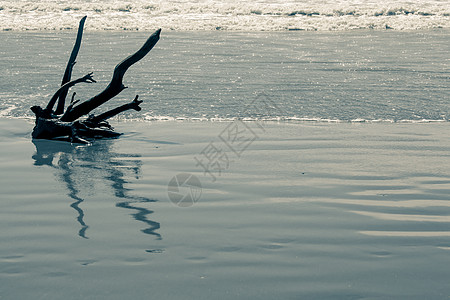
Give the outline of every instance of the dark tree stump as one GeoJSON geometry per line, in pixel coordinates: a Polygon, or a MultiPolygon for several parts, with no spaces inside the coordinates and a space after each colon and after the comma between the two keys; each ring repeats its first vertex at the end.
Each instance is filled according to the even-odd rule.
{"type": "Polygon", "coordinates": [[[79,83],[95,83],[91,73],[75,80],[71,80],[71,76],[74,64],[80,48],[84,25],[86,17],[83,17],[80,22],[76,41],[67,65],[63,78],[61,87],[58,89],[44,109],[39,106],[33,106],[31,109],[34,113],[36,117],[36,123],[32,133],[33,139],[62,139],[77,143],[88,143],[93,139],[118,137],[120,133],[115,132],[106,120],[126,110],[133,109],[137,111],[142,110],[139,105],[143,102],[138,100],[138,96],[131,102],[96,116],[91,115],[81,121],[80,118],[88,114],[92,111],[117,95],[126,88],[123,83],[123,77],[128,69],[134,64],[146,56],[159,40],[161,29],[159,29],[153,33],[139,50],[125,59],[116,66],[114,70],[113,76],[109,84],[102,92],[88,100],[78,104],[79,101],[74,101],[75,93],[73,94],[72,100],[65,111],[65,99],[70,88],[79,83]],[[52,109],[58,101],[56,110],[52,109]]]}

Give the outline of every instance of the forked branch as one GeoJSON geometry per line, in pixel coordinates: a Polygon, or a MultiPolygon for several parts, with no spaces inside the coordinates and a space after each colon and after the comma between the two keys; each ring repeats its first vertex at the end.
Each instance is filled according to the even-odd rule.
{"type": "Polygon", "coordinates": [[[93,110],[117,95],[126,88],[123,84],[123,77],[128,68],[140,60],[150,51],[159,40],[161,29],[159,29],[151,35],[142,47],[135,53],[131,55],[121,62],[115,67],[111,81],[104,91],[90,99],[76,106],[70,111],[66,112],[60,120],[68,122],[73,121],[89,113],[93,110]]]}
{"type": "MultiPolygon", "coordinates": [[[[73,86],[79,83],[85,82],[86,83],[93,83],[97,82],[92,78],[92,72],[84,76],[73,81],[68,82],[59,88],[55,94],[53,96],[49,102],[45,110],[49,112],[51,112],[56,101],[61,94],[65,92],[67,94],[68,89],[73,86]]],[[[56,111],[55,114],[57,114],[56,111]]]]}

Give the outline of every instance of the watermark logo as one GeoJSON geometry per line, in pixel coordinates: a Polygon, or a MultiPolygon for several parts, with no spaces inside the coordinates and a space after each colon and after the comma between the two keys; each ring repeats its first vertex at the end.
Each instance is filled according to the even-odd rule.
{"type": "Polygon", "coordinates": [[[240,159],[243,153],[248,149],[251,144],[260,138],[260,135],[266,132],[263,121],[266,116],[272,114],[283,116],[283,112],[271,98],[266,93],[258,93],[251,103],[248,104],[242,114],[244,115],[248,114],[253,117],[249,118],[247,123],[245,118],[239,118],[230,123],[219,134],[217,139],[211,142],[199,153],[194,158],[197,167],[201,167],[204,172],[204,176],[209,175],[214,183],[219,175],[220,177],[224,171],[228,170],[233,159],[240,159]]]}
{"type": "MultiPolygon", "coordinates": [[[[253,100],[247,105],[242,113],[242,117],[236,119],[228,124],[219,134],[217,138],[208,143],[194,158],[196,167],[202,167],[205,176],[209,176],[214,183],[225,171],[229,170],[231,164],[236,160],[240,159],[245,151],[266,132],[264,121],[268,115],[270,120],[276,120],[278,116],[284,116],[283,112],[276,104],[271,97],[264,93],[258,93],[253,100]],[[249,114],[248,118],[244,117],[249,114]]],[[[175,204],[181,207],[186,207],[191,206],[200,199],[202,191],[200,180],[192,174],[185,173],[181,173],[171,179],[169,183],[168,192],[170,200],[175,204]]]]}
{"type": "Polygon", "coordinates": [[[168,185],[168,195],[171,202],[180,207],[187,207],[191,206],[199,200],[201,196],[202,192],[202,186],[200,181],[195,175],[188,173],[180,173],[173,177],[170,181],[168,185]]]}

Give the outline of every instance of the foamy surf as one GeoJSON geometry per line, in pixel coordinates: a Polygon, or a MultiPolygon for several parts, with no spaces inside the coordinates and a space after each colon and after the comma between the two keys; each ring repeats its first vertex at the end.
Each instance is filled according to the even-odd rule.
{"type": "Polygon", "coordinates": [[[217,30],[250,31],[322,30],[383,29],[408,30],[450,27],[450,8],[446,2],[438,1],[392,1],[388,3],[381,1],[316,1],[310,0],[300,3],[279,1],[258,1],[250,3],[239,1],[204,1],[200,2],[188,1],[135,1],[131,2],[114,0],[100,1],[67,1],[63,0],[55,1],[0,1],[0,30],[6,31],[15,30],[73,30],[81,16],[87,15],[91,18],[86,27],[87,30],[136,30],[149,31],[161,27],[172,30],[217,30]]]}

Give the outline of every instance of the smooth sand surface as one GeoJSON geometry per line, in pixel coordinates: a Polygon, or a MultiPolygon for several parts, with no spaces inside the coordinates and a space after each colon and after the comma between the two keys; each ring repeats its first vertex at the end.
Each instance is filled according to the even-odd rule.
{"type": "Polygon", "coordinates": [[[378,298],[441,299],[449,296],[450,202],[450,154],[449,123],[403,124],[378,123],[366,124],[293,123],[181,122],[120,122],[113,125],[125,134],[118,139],[97,141],[89,147],[54,141],[31,141],[30,134],[33,124],[23,120],[0,119],[0,226],[0,299],[257,299],[347,299],[378,298]],[[180,207],[169,201],[168,186],[173,177],[182,173],[193,175],[201,182],[202,190],[181,186],[179,194],[193,193],[195,203],[189,207],[180,207]],[[206,173],[199,161],[205,164],[209,160],[211,173],[206,173]]]}

